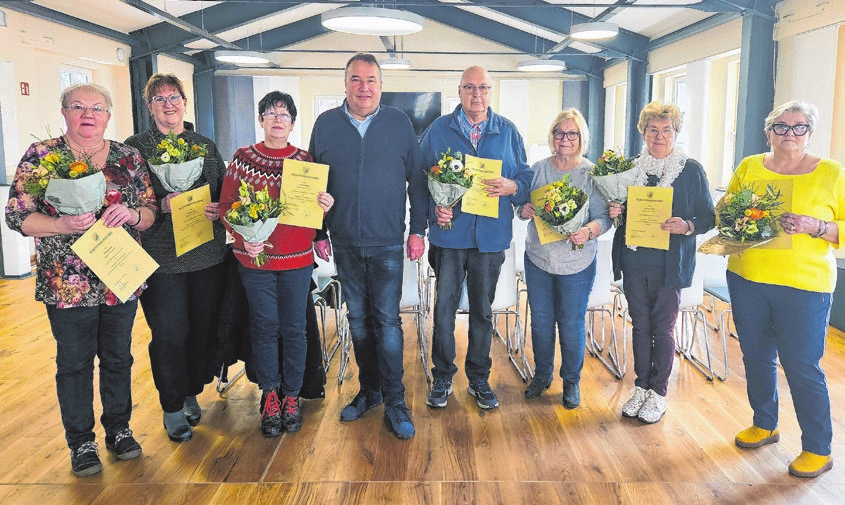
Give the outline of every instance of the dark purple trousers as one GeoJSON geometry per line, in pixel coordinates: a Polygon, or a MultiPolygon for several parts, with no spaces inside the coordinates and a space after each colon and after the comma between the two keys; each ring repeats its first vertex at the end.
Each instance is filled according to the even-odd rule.
{"type": "Polygon", "coordinates": [[[635,385],[647,390],[653,390],[662,396],[666,396],[669,377],[671,373],[674,360],[675,345],[674,340],[674,329],[680,305],[680,290],[664,286],[665,276],[664,271],[639,269],[623,270],[624,282],[624,291],[632,324],[632,343],[634,359],[635,385]]]}

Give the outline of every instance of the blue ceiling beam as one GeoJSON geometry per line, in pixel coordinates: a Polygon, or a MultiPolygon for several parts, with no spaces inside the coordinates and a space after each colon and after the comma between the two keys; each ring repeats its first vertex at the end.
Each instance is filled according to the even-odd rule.
{"type": "Polygon", "coordinates": [[[739,18],[740,13],[721,13],[709,17],[695,23],[651,41],[648,45],[647,50],[650,51],[660,48],[706,31],[739,18]]]}
{"type": "MultiPolygon", "coordinates": [[[[571,29],[571,25],[588,22],[592,19],[572,11],[547,4],[547,7],[534,7],[528,8],[506,7],[490,8],[490,9],[545,29],[549,31],[560,33],[568,36],[571,29]]],[[[590,41],[585,43],[602,49],[604,54],[610,57],[626,57],[643,61],[647,60],[647,53],[648,37],[629,31],[620,29],[618,36],[610,40],[602,41],[590,41]]]]}
{"type": "MultiPolygon", "coordinates": [[[[450,27],[477,37],[483,33],[483,39],[521,51],[529,55],[536,54],[537,41],[549,47],[553,46],[556,42],[536,37],[531,34],[453,7],[444,7],[440,4],[436,6],[407,6],[406,10],[450,27]],[[468,31],[467,27],[472,27],[472,31],[468,31]]],[[[593,76],[597,70],[592,62],[585,62],[580,58],[572,58],[568,59],[560,57],[552,59],[560,59],[565,61],[569,71],[593,76]]],[[[579,55],[588,56],[585,52],[579,55]]],[[[594,60],[599,58],[588,58],[594,60]]]]}
{"type": "Polygon", "coordinates": [[[237,45],[251,50],[270,51],[282,48],[333,32],[323,27],[321,23],[320,16],[313,16],[308,18],[269,30],[235,41],[237,45]]]}

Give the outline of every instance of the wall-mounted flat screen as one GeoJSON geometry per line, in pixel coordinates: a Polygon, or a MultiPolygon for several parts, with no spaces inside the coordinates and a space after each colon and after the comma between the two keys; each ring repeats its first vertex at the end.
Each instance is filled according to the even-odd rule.
{"type": "Polygon", "coordinates": [[[395,107],[404,112],[410,119],[415,130],[417,137],[421,137],[425,130],[435,119],[441,115],[441,92],[383,92],[381,98],[381,103],[395,107]]]}

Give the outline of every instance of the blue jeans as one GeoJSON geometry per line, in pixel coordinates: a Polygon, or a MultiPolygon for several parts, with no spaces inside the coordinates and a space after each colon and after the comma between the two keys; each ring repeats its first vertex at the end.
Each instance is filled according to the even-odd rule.
{"type": "Polygon", "coordinates": [[[273,271],[249,268],[239,264],[241,279],[246,293],[251,320],[252,358],[257,383],[262,392],[277,388],[282,395],[297,397],[302,386],[307,345],[305,312],[313,266],[290,270],[273,271]],[[283,353],[283,377],[280,372],[279,361],[280,346],[283,353]]]}
{"type": "Polygon", "coordinates": [[[335,260],[344,298],[348,309],[348,319],[355,357],[359,370],[359,384],[361,390],[380,391],[386,403],[392,403],[404,399],[403,368],[404,337],[400,314],[400,306],[403,277],[403,246],[357,246],[339,245],[334,248],[335,260]]]}
{"type": "Polygon", "coordinates": [[[223,262],[198,271],[185,273],[153,273],[147,281],[148,287],[142,294],[140,300],[152,336],[149,347],[151,369],[162,409],[168,414],[182,410],[185,397],[201,394],[205,385],[213,380],[218,321],[224,276],[223,262]]]}
{"type": "Polygon", "coordinates": [[[437,279],[432,348],[433,377],[450,381],[458,370],[454,362],[456,357],[455,330],[456,312],[459,306],[463,285],[466,278],[469,308],[468,345],[464,369],[469,380],[488,380],[492,363],[490,352],[492,337],[492,305],[500,272],[505,256],[504,251],[487,253],[480,252],[476,249],[449,249],[431,246],[429,256],[437,279]]]}
{"type": "Polygon", "coordinates": [[[73,448],[83,443],[95,440],[94,427],[94,394],[93,381],[95,356],[99,358],[99,388],[103,412],[100,421],[107,435],[112,435],[129,426],[132,410],[131,383],[131,368],[134,361],[131,351],[132,330],[138,305],[137,299],[113,306],[78,307],[59,309],[52,305],[46,305],[47,313],[57,345],[56,358],[57,369],[56,378],[58,401],[68,446],[73,448]]]}
{"type": "Polygon", "coordinates": [[[579,383],[584,362],[585,346],[585,315],[590,292],[595,278],[596,268],[595,259],[585,270],[569,275],[557,275],[546,272],[532,263],[526,253],[525,260],[525,272],[528,296],[531,313],[531,332],[536,376],[542,378],[552,378],[555,353],[555,323],[559,335],[561,354],[560,378],[575,384],[579,383]]]}
{"type": "Polygon", "coordinates": [[[753,424],[768,431],[778,427],[777,357],[779,357],[789,386],[799,425],[802,432],[802,450],[821,455],[831,455],[832,425],[829,395],[824,372],[820,366],[820,361],[824,353],[832,300],[831,293],[811,292],[790,287],[759,283],[747,280],[728,270],[727,278],[733,311],[733,316],[739,339],[746,371],[747,391],[750,405],[753,410],[753,424]]]}

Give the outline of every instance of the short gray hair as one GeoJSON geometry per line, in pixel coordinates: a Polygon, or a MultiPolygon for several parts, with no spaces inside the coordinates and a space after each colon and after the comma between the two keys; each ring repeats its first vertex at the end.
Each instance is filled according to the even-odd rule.
{"type": "Polygon", "coordinates": [[[92,83],[82,83],[71,85],[64,89],[60,97],[61,107],[65,108],[69,105],[68,100],[71,94],[77,91],[85,90],[94,92],[100,94],[104,97],[107,110],[111,111],[113,104],[110,92],[104,87],[98,84],[92,83]]]}
{"type": "Polygon", "coordinates": [[[809,131],[814,133],[818,117],[818,109],[813,105],[805,101],[792,100],[778,106],[773,109],[765,119],[764,124],[764,133],[768,131],[781,115],[787,112],[799,113],[804,115],[807,119],[809,126],[809,131]]]}

